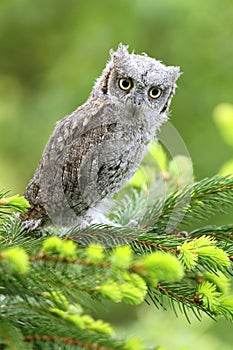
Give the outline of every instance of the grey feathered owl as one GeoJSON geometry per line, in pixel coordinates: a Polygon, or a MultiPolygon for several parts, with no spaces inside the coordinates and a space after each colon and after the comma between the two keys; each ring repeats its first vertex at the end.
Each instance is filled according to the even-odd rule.
{"type": "Polygon", "coordinates": [[[147,145],[156,137],[156,132],[164,122],[168,119],[167,114],[170,103],[175,91],[176,81],[180,74],[179,67],[167,66],[145,54],[139,55],[129,53],[126,46],[119,44],[117,51],[110,51],[110,59],[100,77],[95,84],[88,100],[73,112],[57,123],[55,129],[48,142],[39,165],[25,192],[25,197],[29,200],[31,206],[27,213],[22,216],[22,220],[26,220],[29,227],[36,227],[44,222],[49,221],[60,226],[72,226],[79,223],[109,222],[97,214],[97,209],[105,198],[114,194],[129,180],[136,170],[147,150],[147,145]]]}

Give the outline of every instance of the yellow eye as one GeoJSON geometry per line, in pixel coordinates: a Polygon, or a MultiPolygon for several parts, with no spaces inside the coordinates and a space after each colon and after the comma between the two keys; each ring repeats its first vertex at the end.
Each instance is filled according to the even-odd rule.
{"type": "Polygon", "coordinates": [[[130,90],[133,84],[132,85],[132,80],[129,78],[123,78],[119,79],[119,85],[120,89],[125,90],[123,91],[127,91],[130,90]]]}
{"type": "Polygon", "coordinates": [[[152,87],[151,89],[150,87],[149,93],[149,97],[153,98],[151,99],[156,99],[161,95],[162,91],[160,88],[156,87],[152,87]]]}

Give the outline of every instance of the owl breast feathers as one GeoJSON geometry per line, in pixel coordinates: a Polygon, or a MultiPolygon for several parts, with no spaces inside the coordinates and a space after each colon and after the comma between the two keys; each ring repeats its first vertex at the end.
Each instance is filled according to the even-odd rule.
{"type": "Polygon", "coordinates": [[[147,150],[148,143],[154,139],[159,128],[168,119],[167,113],[176,85],[176,81],[180,74],[179,67],[167,66],[145,54],[139,55],[128,52],[127,47],[120,44],[116,52],[110,50],[110,59],[94,86],[89,98],[84,104],[58,122],[48,142],[39,165],[25,192],[25,196],[32,207],[20,218],[28,223],[28,227],[35,227],[41,224],[51,222],[56,225],[69,227],[84,222],[88,224],[95,222],[109,222],[101,215],[96,215],[97,209],[105,198],[111,196],[123,186],[135,172],[147,150]]]}

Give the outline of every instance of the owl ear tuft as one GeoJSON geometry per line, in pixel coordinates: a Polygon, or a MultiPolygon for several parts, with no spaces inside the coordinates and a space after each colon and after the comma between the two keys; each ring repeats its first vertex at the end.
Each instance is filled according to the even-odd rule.
{"type": "Polygon", "coordinates": [[[172,79],[173,79],[174,83],[182,74],[181,70],[180,72],[180,67],[176,66],[168,66],[168,69],[172,79]]]}
{"type": "Polygon", "coordinates": [[[129,54],[128,50],[128,46],[124,45],[121,43],[120,42],[117,49],[115,52],[112,48],[110,51],[110,55],[112,59],[113,57],[113,59],[118,57],[127,56],[129,54]]]}

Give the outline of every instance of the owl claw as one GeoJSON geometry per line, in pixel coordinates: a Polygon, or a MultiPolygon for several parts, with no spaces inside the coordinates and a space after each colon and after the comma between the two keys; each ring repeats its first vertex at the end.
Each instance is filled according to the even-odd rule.
{"type": "Polygon", "coordinates": [[[32,220],[27,220],[22,222],[23,228],[27,231],[33,231],[39,228],[39,225],[40,227],[42,223],[42,219],[30,219],[32,220]]]}
{"type": "Polygon", "coordinates": [[[130,227],[140,227],[139,223],[135,220],[133,219],[131,220],[130,220],[128,224],[125,226],[130,227]]]}

